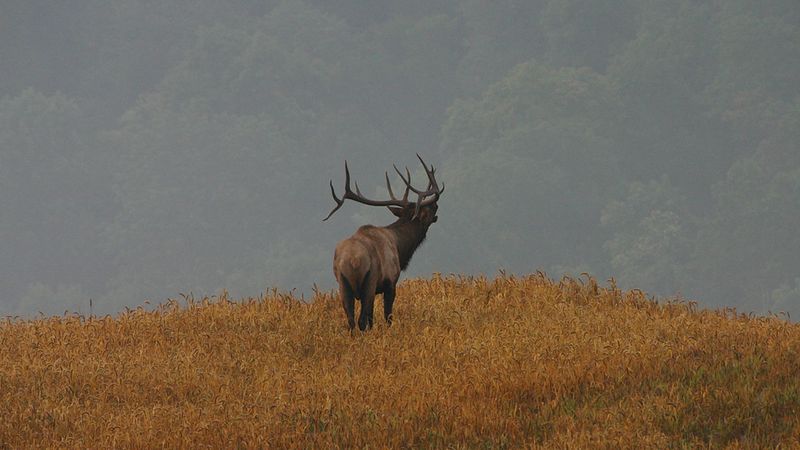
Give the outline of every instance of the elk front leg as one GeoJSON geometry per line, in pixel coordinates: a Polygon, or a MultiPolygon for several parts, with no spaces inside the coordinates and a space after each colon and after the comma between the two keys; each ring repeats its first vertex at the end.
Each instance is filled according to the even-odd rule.
{"type": "Polygon", "coordinates": [[[386,322],[391,326],[392,320],[392,312],[393,304],[395,297],[395,285],[388,282],[384,289],[383,299],[384,309],[384,314],[386,322]]]}
{"type": "Polygon", "coordinates": [[[352,332],[355,326],[354,309],[355,298],[354,300],[354,295],[350,289],[342,283],[340,283],[340,296],[342,303],[346,316],[348,323],[349,328],[352,332]]]}

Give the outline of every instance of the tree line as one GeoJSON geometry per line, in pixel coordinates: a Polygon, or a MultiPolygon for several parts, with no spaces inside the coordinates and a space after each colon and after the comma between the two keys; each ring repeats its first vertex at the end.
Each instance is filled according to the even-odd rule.
{"type": "Polygon", "coordinates": [[[436,225],[412,268],[412,274],[543,270],[551,275],[588,273],[661,295],[680,294],[709,306],[733,306],[745,311],[800,313],[800,81],[800,6],[793,0],[644,1],[512,0],[439,0],[400,2],[339,0],[121,1],[83,0],[67,4],[14,0],[0,6],[4,20],[0,38],[0,313],[11,315],[74,311],[102,313],[190,293],[205,295],[227,289],[234,295],[254,295],[275,285],[285,289],[334,286],[330,266],[333,244],[364,222],[389,223],[387,212],[353,207],[329,224],[320,222],[329,207],[328,179],[340,184],[345,158],[366,193],[386,196],[382,173],[396,163],[413,167],[416,151],[434,161],[447,188],[436,225]]]}

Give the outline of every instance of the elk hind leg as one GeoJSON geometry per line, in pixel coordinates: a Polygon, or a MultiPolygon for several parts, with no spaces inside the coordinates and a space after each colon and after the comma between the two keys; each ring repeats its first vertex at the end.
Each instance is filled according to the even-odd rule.
{"type": "Polygon", "coordinates": [[[388,282],[384,288],[383,300],[384,308],[384,314],[386,322],[391,326],[393,316],[392,313],[393,305],[395,297],[395,285],[388,282]]]}
{"type": "Polygon", "coordinates": [[[352,290],[345,279],[344,276],[339,284],[340,297],[347,319],[349,328],[352,332],[355,326],[354,310],[355,296],[352,290]]]}
{"type": "Polygon", "coordinates": [[[361,300],[361,309],[359,319],[359,329],[363,331],[372,327],[373,325],[373,315],[374,303],[376,287],[374,283],[368,283],[362,291],[361,300]]]}

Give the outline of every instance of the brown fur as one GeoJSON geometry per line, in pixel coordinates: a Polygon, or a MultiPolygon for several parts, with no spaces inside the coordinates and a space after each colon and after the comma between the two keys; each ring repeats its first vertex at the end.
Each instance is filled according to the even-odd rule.
{"type": "Polygon", "coordinates": [[[437,220],[435,204],[422,207],[417,217],[412,219],[414,212],[414,204],[404,208],[390,208],[399,219],[386,227],[378,227],[371,225],[362,226],[350,237],[338,243],[334,256],[333,271],[339,285],[341,298],[350,329],[355,328],[354,299],[361,299],[361,309],[358,323],[359,329],[364,330],[373,325],[373,315],[374,299],[376,294],[383,294],[385,320],[390,324],[392,319],[392,308],[395,295],[395,290],[401,271],[406,268],[413,254],[425,238],[429,226],[437,220]]]}

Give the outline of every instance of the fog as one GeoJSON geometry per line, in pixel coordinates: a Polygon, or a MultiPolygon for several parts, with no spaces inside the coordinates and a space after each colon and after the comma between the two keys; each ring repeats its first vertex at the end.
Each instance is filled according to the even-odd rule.
{"type": "Polygon", "coordinates": [[[706,307],[732,307],[742,312],[800,314],[800,4],[796,0],[646,1],[612,0],[429,0],[425,1],[287,0],[188,1],[80,0],[69,2],[6,0],[0,4],[0,315],[28,317],[62,313],[107,314],[188,295],[199,297],[227,292],[234,298],[257,295],[273,288],[305,294],[335,287],[331,266],[334,245],[362,224],[388,225],[394,218],[386,209],[347,203],[328,221],[321,221],[334,205],[328,182],[343,190],[345,159],[366,196],[388,199],[383,172],[408,165],[415,180],[426,179],[415,153],[434,164],[447,189],[439,201],[439,217],[404,275],[529,273],[541,270],[554,278],[585,273],[664,298],[678,296],[706,307]]]}

